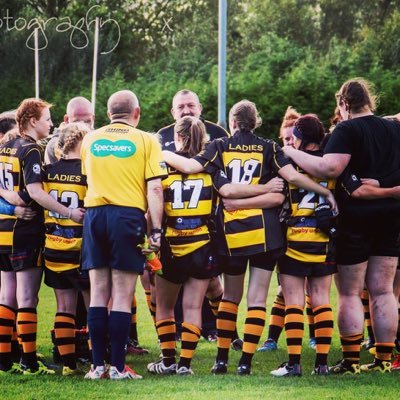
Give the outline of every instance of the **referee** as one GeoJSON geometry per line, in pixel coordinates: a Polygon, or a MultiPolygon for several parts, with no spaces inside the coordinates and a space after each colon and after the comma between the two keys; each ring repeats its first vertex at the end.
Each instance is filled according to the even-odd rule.
{"type": "Polygon", "coordinates": [[[89,379],[101,379],[106,377],[104,364],[107,335],[111,345],[111,365],[109,374],[111,380],[142,378],[126,365],[124,348],[129,333],[132,299],[138,274],[143,274],[145,259],[137,247],[143,242],[146,226],[145,212],[148,211],[152,226],[149,248],[158,249],[160,245],[161,229],[161,222],[163,211],[163,194],[161,180],[166,174],[163,166],[160,146],[154,136],[136,129],[140,118],[140,107],[136,96],[132,91],[125,90],[114,93],[108,100],[107,113],[112,123],[93,132],[83,140],[81,152],[83,173],[87,175],[88,189],[85,201],[87,211],[83,231],[83,269],[89,270],[91,289],[90,307],[88,313],[88,324],[92,346],[93,365],[85,377],[89,379]]]}

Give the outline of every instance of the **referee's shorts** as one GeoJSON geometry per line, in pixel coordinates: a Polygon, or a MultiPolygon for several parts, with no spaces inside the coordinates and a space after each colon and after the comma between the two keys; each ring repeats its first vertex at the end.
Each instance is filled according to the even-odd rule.
{"type": "Polygon", "coordinates": [[[146,222],[143,211],[137,208],[111,205],[95,207],[88,208],[85,214],[83,229],[82,260],[82,269],[85,270],[108,267],[114,269],[135,272],[139,274],[143,274],[145,263],[145,258],[142,254],[138,245],[143,243],[146,230],[146,222]]]}

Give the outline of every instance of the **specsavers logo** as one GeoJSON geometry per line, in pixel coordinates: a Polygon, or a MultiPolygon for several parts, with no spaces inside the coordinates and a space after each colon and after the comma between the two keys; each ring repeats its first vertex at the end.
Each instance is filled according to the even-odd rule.
{"type": "Polygon", "coordinates": [[[101,139],[92,143],[90,150],[92,154],[96,157],[102,157],[113,156],[119,158],[126,158],[132,156],[136,151],[136,146],[131,141],[125,140],[119,140],[114,142],[106,139],[101,139]]]}

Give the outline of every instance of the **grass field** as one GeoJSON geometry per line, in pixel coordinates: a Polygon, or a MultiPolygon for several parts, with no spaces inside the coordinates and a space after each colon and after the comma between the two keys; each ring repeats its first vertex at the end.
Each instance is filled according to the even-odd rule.
{"type": "MultiPolygon", "coordinates": [[[[335,376],[321,377],[310,376],[314,361],[314,351],[308,348],[308,335],[306,330],[302,360],[303,378],[275,378],[268,374],[287,358],[283,334],[279,343],[279,350],[271,353],[256,353],[253,363],[252,376],[242,377],[235,374],[239,353],[231,351],[229,373],[225,376],[211,376],[210,371],[216,352],[216,345],[201,339],[192,365],[195,375],[190,377],[154,377],[146,372],[146,364],[157,359],[160,352],[157,346],[156,336],[150,316],[145,303],[143,289],[138,285],[138,326],[141,345],[149,349],[151,354],[144,356],[128,357],[128,363],[145,378],[140,381],[113,382],[109,381],[84,381],[82,377],[72,377],[64,378],[60,376],[39,377],[9,376],[0,378],[0,399],[24,400],[29,399],[157,399],[194,399],[220,400],[231,399],[354,399],[398,399],[399,374],[367,374],[355,377],[349,376],[339,377],[335,376]]],[[[39,314],[39,350],[51,361],[51,346],[49,332],[52,326],[55,309],[55,303],[52,291],[43,284],[40,295],[39,314]]],[[[337,331],[329,359],[331,363],[341,358],[339,347],[337,331]]],[[[267,304],[269,312],[276,290],[274,278],[267,304]]],[[[239,319],[239,331],[241,331],[246,303],[241,304],[239,319]]],[[[363,361],[369,361],[372,357],[364,352],[363,361]]],[[[335,306],[335,294],[332,301],[335,306]]]]}

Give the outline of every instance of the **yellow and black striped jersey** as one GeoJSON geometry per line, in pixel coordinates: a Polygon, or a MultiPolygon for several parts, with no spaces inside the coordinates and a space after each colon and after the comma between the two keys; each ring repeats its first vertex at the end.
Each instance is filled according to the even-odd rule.
{"type": "Polygon", "coordinates": [[[31,137],[18,137],[7,142],[0,147],[0,186],[10,191],[18,192],[20,196],[36,213],[35,217],[29,221],[18,219],[14,216],[4,215],[0,215],[0,253],[10,253],[15,249],[33,249],[43,246],[44,236],[43,210],[37,203],[32,201],[27,193],[26,186],[33,183],[42,182],[42,155],[39,147],[31,137]]]}
{"type": "MultiPolygon", "coordinates": [[[[51,270],[58,272],[74,269],[80,266],[82,238],[82,225],[51,211],[45,210],[45,224],[46,230],[45,249],[44,254],[46,267],[51,270]]],[[[77,159],[61,159],[60,161],[45,167],[43,185],[46,192],[60,203],[69,208],[82,208],[87,189],[86,178],[81,171],[81,160],[77,159]]]]}
{"type": "MultiPolygon", "coordinates": [[[[299,261],[316,263],[333,262],[333,258],[331,240],[326,233],[322,232],[316,226],[315,209],[319,204],[327,202],[325,198],[313,192],[308,191],[289,184],[289,190],[288,194],[290,203],[291,212],[291,216],[288,221],[287,232],[287,246],[286,255],[299,261]]],[[[307,174],[309,178],[332,191],[335,189],[336,179],[323,179],[313,177],[307,174]]],[[[307,151],[307,153],[318,156],[322,156],[322,152],[318,151],[307,151]]],[[[306,174],[302,169],[294,165],[298,172],[306,174]]]]}
{"type": "MultiPolygon", "coordinates": [[[[280,147],[274,141],[259,137],[248,131],[238,131],[231,137],[214,140],[207,145],[204,151],[194,158],[203,165],[206,169],[211,168],[221,170],[220,174],[215,174],[214,184],[217,190],[227,181],[220,182],[220,177],[227,178],[231,183],[250,184],[263,184],[277,176],[278,170],[291,162],[284,155],[280,147]]],[[[283,236],[279,223],[279,209],[246,209],[229,212],[224,209],[221,201],[217,208],[217,238],[222,240],[218,247],[219,255],[243,256],[261,253],[283,247],[283,236]]]]}
{"type": "Polygon", "coordinates": [[[164,198],[164,210],[165,214],[164,223],[165,237],[170,247],[173,256],[180,257],[189,254],[211,241],[209,227],[211,216],[213,210],[215,197],[211,175],[204,172],[187,175],[175,170],[168,166],[168,177],[163,180],[164,198]]]}

